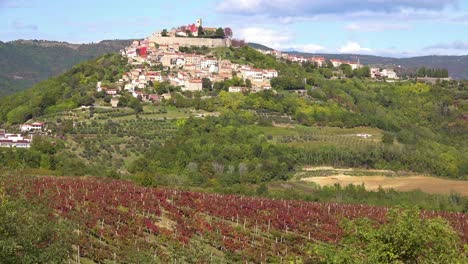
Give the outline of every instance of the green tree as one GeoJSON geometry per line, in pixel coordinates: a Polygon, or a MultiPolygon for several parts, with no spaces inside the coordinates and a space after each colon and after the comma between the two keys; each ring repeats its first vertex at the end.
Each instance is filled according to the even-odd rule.
{"type": "Polygon", "coordinates": [[[245,83],[246,87],[251,88],[252,88],[252,81],[250,79],[246,79],[245,83]]]}
{"type": "Polygon", "coordinates": [[[382,142],[385,144],[393,144],[394,142],[394,138],[395,138],[393,134],[389,132],[386,132],[386,130],[383,134],[382,138],[382,142]]]}
{"type": "Polygon", "coordinates": [[[166,37],[168,36],[168,32],[167,29],[163,29],[161,33],[161,36],[166,37]]]}
{"type": "Polygon", "coordinates": [[[200,37],[204,35],[204,32],[202,26],[199,26],[198,29],[198,37],[200,37]]]}
{"type": "Polygon", "coordinates": [[[225,36],[224,30],[221,28],[217,28],[216,33],[215,31],[215,36],[218,38],[224,38],[225,36]]]}
{"type": "Polygon", "coordinates": [[[53,212],[39,204],[33,204],[22,199],[10,199],[0,188],[0,263],[62,263],[71,251],[71,244],[70,235],[72,232],[63,221],[59,221],[53,217],[53,212]]]}
{"type": "Polygon", "coordinates": [[[203,78],[202,81],[202,88],[205,89],[211,89],[212,87],[212,83],[210,79],[208,78],[203,78]]]}
{"type": "Polygon", "coordinates": [[[440,218],[428,219],[422,219],[418,210],[413,209],[407,210],[397,209],[393,209],[388,212],[387,219],[387,223],[376,227],[374,222],[367,219],[348,220],[343,223],[345,236],[339,246],[317,246],[317,251],[325,257],[324,263],[448,263],[467,263],[468,260],[465,254],[460,252],[461,244],[459,236],[446,221],[440,218]]]}
{"type": "Polygon", "coordinates": [[[353,72],[352,67],[348,64],[344,64],[340,65],[340,68],[343,72],[347,78],[352,78],[353,76],[353,72]]]}

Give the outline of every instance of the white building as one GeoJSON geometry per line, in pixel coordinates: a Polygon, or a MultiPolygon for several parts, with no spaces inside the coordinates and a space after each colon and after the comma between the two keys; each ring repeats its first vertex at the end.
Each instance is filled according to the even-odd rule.
{"type": "Polygon", "coordinates": [[[239,93],[244,92],[248,90],[248,89],[249,88],[245,87],[232,86],[228,88],[228,91],[231,93],[239,93]]]}
{"type": "Polygon", "coordinates": [[[395,71],[391,69],[383,69],[381,72],[381,76],[391,79],[398,79],[398,77],[395,71]]]}
{"type": "Polygon", "coordinates": [[[28,137],[28,138],[24,137],[19,134],[10,134],[5,132],[5,130],[0,130],[0,147],[8,147],[25,148],[29,148],[32,141],[32,137],[28,137]]]}
{"type": "Polygon", "coordinates": [[[269,80],[273,78],[278,77],[278,72],[276,70],[272,69],[266,69],[268,70],[264,70],[263,77],[264,75],[264,78],[269,80]]]}
{"type": "Polygon", "coordinates": [[[22,133],[23,132],[40,131],[42,131],[44,128],[44,123],[40,122],[35,122],[31,124],[23,124],[20,129],[22,133]]]}
{"type": "Polygon", "coordinates": [[[342,61],[340,60],[334,59],[332,59],[330,60],[333,65],[333,67],[338,67],[342,65],[342,61]]]}
{"type": "Polygon", "coordinates": [[[201,69],[211,68],[210,67],[210,66],[215,65],[215,66],[218,65],[218,61],[216,59],[212,58],[205,58],[207,59],[202,59],[200,65],[201,69]]]}
{"type": "Polygon", "coordinates": [[[252,81],[253,82],[263,82],[264,75],[264,71],[259,69],[245,69],[240,71],[243,77],[243,79],[248,79],[252,81]]]}

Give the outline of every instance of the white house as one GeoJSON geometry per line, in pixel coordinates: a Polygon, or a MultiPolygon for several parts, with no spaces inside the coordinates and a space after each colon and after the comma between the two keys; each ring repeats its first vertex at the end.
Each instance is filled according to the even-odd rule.
{"type": "Polygon", "coordinates": [[[257,69],[244,69],[246,70],[241,70],[241,73],[244,79],[249,79],[254,82],[263,82],[264,72],[263,70],[257,69]]]}
{"type": "Polygon", "coordinates": [[[245,87],[232,86],[228,88],[228,91],[231,93],[239,93],[244,92],[248,90],[248,89],[249,88],[245,87]]]}
{"type": "Polygon", "coordinates": [[[31,144],[32,140],[32,137],[28,138],[22,136],[18,134],[8,134],[3,131],[3,133],[0,133],[0,147],[8,147],[13,148],[11,147],[22,148],[29,148],[31,144]]]}
{"type": "Polygon", "coordinates": [[[386,78],[393,79],[398,79],[398,77],[395,71],[391,69],[383,69],[381,72],[381,76],[388,77],[386,78]]]}
{"type": "Polygon", "coordinates": [[[124,87],[124,90],[126,90],[130,92],[133,92],[135,87],[135,85],[130,83],[128,85],[127,83],[124,87]]]}
{"type": "Polygon", "coordinates": [[[353,70],[360,68],[361,66],[359,62],[348,62],[348,63],[351,67],[353,70]]]}
{"type": "Polygon", "coordinates": [[[211,68],[209,67],[213,65],[218,65],[218,61],[216,59],[212,58],[204,58],[206,59],[202,59],[200,65],[201,69],[211,68]]]}
{"type": "Polygon", "coordinates": [[[40,131],[42,131],[44,128],[44,123],[40,122],[35,122],[31,124],[23,124],[20,129],[22,133],[23,132],[40,131]]]}
{"type": "Polygon", "coordinates": [[[340,60],[334,59],[332,59],[330,60],[333,65],[333,67],[338,67],[342,65],[342,61],[340,60]]]}

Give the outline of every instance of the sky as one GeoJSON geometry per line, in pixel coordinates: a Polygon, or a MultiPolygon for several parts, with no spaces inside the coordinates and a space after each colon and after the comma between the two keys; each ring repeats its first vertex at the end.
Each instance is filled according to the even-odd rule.
{"type": "Polygon", "coordinates": [[[19,39],[38,39],[64,41],[75,43],[98,42],[105,39],[134,39],[147,37],[154,31],[193,23],[201,17],[204,25],[211,27],[231,27],[235,38],[258,43],[280,50],[293,50],[314,53],[342,53],[365,54],[396,57],[406,57],[426,55],[468,55],[468,0],[195,0],[137,0],[131,1],[125,0],[0,0],[0,41],[9,41],[19,39]]]}

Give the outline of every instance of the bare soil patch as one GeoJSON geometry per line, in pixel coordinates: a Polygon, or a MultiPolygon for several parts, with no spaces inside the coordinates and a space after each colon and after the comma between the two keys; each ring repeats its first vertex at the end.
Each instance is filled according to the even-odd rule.
{"type": "Polygon", "coordinates": [[[321,186],[329,186],[338,183],[343,186],[346,186],[351,184],[358,185],[364,184],[365,188],[368,190],[378,190],[380,185],[383,189],[394,189],[400,191],[409,191],[417,189],[427,193],[438,194],[449,194],[452,192],[456,192],[464,196],[468,196],[468,181],[461,181],[425,176],[391,177],[381,176],[352,176],[339,174],[339,175],[314,177],[302,178],[303,181],[312,182],[316,183],[321,186]]]}

